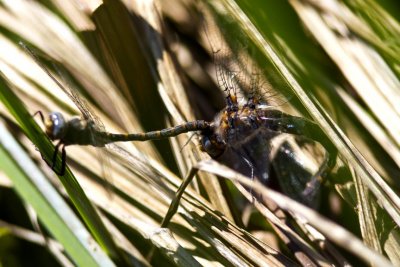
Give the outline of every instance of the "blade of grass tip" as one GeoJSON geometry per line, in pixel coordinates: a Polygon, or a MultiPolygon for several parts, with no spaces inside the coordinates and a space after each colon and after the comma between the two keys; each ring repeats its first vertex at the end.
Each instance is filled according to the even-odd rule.
{"type": "MultiPolygon", "coordinates": [[[[354,173],[353,176],[357,197],[359,201],[357,212],[358,212],[360,227],[361,234],[365,243],[376,250],[382,252],[383,248],[382,247],[377,229],[378,228],[376,224],[377,222],[374,213],[376,212],[376,208],[373,201],[369,196],[370,192],[362,182],[356,173],[354,173]]],[[[383,223],[380,219],[379,223],[383,223]]]]}
{"type": "Polygon", "coordinates": [[[62,198],[43,175],[13,137],[6,129],[3,123],[0,123],[0,169],[4,171],[12,181],[16,190],[21,197],[34,208],[38,214],[40,219],[49,230],[64,247],[75,263],[81,266],[94,266],[98,265],[107,266],[111,266],[115,265],[110,260],[92,239],[90,235],[80,221],[62,198]]]}
{"type": "Polygon", "coordinates": [[[170,258],[176,265],[181,266],[201,266],[199,262],[197,262],[195,258],[186,250],[182,248],[178,242],[174,239],[169,229],[161,228],[157,228],[157,230],[152,233],[149,237],[154,245],[158,247],[161,252],[166,256],[170,258]]]}
{"type": "MultiPolygon", "coordinates": [[[[67,191],[69,196],[95,238],[103,249],[115,260],[122,259],[120,256],[120,252],[117,248],[111,236],[105,227],[91,203],[77,181],[68,168],[64,176],[58,176],[67,191]]],[[[22,103],[9,86],[13,85],[0,71],[0,86],[2,87],[0,91],[0,99],[17,121],[27,136],[39,149],[45,158],[50,158],[54,151],[54,147],[51,146],[49,140],[40,129],[22,103]]]]}

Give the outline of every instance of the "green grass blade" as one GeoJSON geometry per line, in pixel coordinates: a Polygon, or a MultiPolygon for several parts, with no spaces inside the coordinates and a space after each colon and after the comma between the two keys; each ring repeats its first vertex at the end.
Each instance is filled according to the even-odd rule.
{"type": "Polygon", "coordinates": [[[0,141],[1,145],[0,154],[0,167],[11,180],[16,190],[23,200],[32,206],[45,226],[64,247],[66,251],[76,264],[83,266],[114,266],[111,261],[97,246],[91,239],[90,235],[62,198],[51,185],[43,175],[36,167],[31,160],[19,146],[17,142],[1,123],[0,126],[0,141]]]}
{"type": "MultiPolygon", "coordinates": [[[[60,177],[61,180],[77,209],[81,214],[88,227],[99,243],[112,258],[117,259],[119,254],[113,241],[97,213],[79,185],[77,181],[69,170],[67,170],[65,175],[60,177]]],[[[17,96],[13,92],[5,80],[3,75],[1,75],[2,83],[2,87],[0,91],[0,98],[3,103],[18,122],[26,134],[39,150],[46,159],[52,159],[52,150],[54,149],[46,136],[40,129],[17,96]]]]}

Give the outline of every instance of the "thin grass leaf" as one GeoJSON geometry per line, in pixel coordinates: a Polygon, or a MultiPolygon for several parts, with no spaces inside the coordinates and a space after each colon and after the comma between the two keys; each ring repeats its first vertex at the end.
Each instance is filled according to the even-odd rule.
{"type": "MultiPolygon", "coordinates": [[[[149,1],[104,1],[103,5],[82,1],[80,8],[55,0],[56,15],[33,1],[4,1],[0,11],[0,23],[5,30],[1,38],[0,59],[8,67],[7,76],[15,86],[18,95],[29,108],[29,112],[40,110],[80,114],[70,101],[24,58],[18,56],[10,42],[22,39],[36,47],[51,60],[59,64],[93,110],[111,132],[141,132],[175,125],[204,116],[211,120],[214,113],[224,107],[215,104],[225,96],[212,82],[214,64],[202,49],[208,45],[204,38],[190,50],[190,45],[203,34],[197,2],[175,0],[162,5],[149,1]],[[206,89],[200,93],[200,85],[205,85],[206,89]]],[[[218,20],[216,29],[220,29],[228,46],[239,53],[235,56],[242,71],[237,77],[252,73],[250,62],[260,66],[268,84],[290,98],[281,108],[317,121],[341,153],[336,167],[329,176],[330,189],[336,188],[355,212],[334,211],[329,203],[323,203],[330,208],[324,211],[350,229],[359,228],[365,241],[395,264],[398,245],[398,232],[391,220],[398,221],[397,196],[380,177],[396,185],[397,151],[395,132],[389,129],[391,121],[372,107],[354,98],[348,84],[352,73],[345,73],[335,57],[342,54],[329,53],[318,35],[307,21],[307,14],[320,15],[320,25],[328,24],[324,15],[329,14],[367,40],[392,64],[388,68],[371,48],[367,54],[372,65],[379,64],[380,80],[391,81],[391,91],[376,92],[389,104],[385,111],[396,114],[390,100],[395,102],[396,44],[390,46],[375,36],[396,36],[394,19],[385,30],[386,15],[373,0],[370,4],[382,14],[379,19],[367,18],[367,8],[362,21],[355,11],[363,5],[353,2],[353,10],[336,13],[324,6],[315,9],[315,2],[295,1],[274,3],[269,1],[231,1],[209,2],[218,20]],[[239,38],[235,27],[244,32],[245,45],[235,45],[239,38]],[[255,50],[255,54],[244,60],[247,50],[255,50]],[[374,127],[363,114],[371,114],[369,121],[375,120],[374,127]],[[375,129],[372,134],[364,129],[375,129]]],[[[186,265],[199,263],[203,265],[292,265],[294,260],[303,265],[322,265],[353,262],[353,258],[345,259],[329,240],[341,245],[343,240],[326,232],[326,227],[339,227],[323,220],[309,218],[314,228],[282,201],[284,220],[261,205],[254,204],[259,210],[243,226],[240,214],[246,204],[239,190],[228,184],[228,192],[235,194],[228,200],[213,173],[220,173],[221,169],[207,169],[198,175],[204,177],[187,189],[169,228],[173,233],[158,228],[181,181],[175,174],[185,177],[190,168],[207,156],[196,147],[196,137],[182,135],[171,141],[173,149],[166,142],[118,144],[109,149],[113,191],[110,195],[102,185],[102,172],[95,153],[91,149],[68,146],[69,165],[88,196],[107,218],[107,227],[117,238],[118,245],[139,265],[186,265]],[[267,233],[273,231],[290,250],[275,251],[251,235],[252,231],[267,233]],[[158,248],[151,262],[143,260],[153,245],[158,248]]],[[[349,249],[356,254],[365,251],[364,260],[381,260],[381,264],[388,264],[384,258],[368,259],[374,254],[346,231],[343,237],[349,237],[356,246],[349,249]]],[[[14,114],[2,111],[6,118],[30,116],[14,114]]],[[[47,142],[43,149],[51,155],[51,147],[47,142]]],[[[362,88],[354,79],[350,86],[362,88]]],[[[340,11],[350,4],[342,2],[340,11]]],[[[38,135],[43,137],[41,130],[36,128],[38,135]]]]}
{"type": "Polygon", "coordinates": [[[103,265],[104,266],[113,266],[113,264],[107,256],[101,252],[95,243],[91,239],[89,234],[77,218],[72,215],[73,213],[57,194],[54,190],[52,191],[50,185],[41,184],[41,190],[38,191],[37,185],[32,184],[32,179],[37,183],[42,183],[46,180],[27,157],[24,153],[21,153],[20,148],[3,126],[2,128],[2,164],[2,170],[6,172],[12,179],[14,185],[19,194],[24,198],[24,200],[31,204],[38,213],[41,220],[52,233],[64,246],[69,255],[73,258],[76,263],[91,266],[103,265]],[[30,180],[27,175],[20,170],[29,170],[30,180]],[[19,165],[14,163],[19,161],[19,165]]]}
{"type": "Polygon", "coordinates": [[[365,246],[362,241],[358,239],[349,232],[334,223],[331,222],[319,215],[311,209],[302,205],[279,193],[265,187],[261,183],[252,181],[241,175],[223,166],[218,166],[217,162],[205,161],[198,164],[198,169],[200,170],[214,172],[218,172],[219,175],[232,180],[238,181],[242,184],[250,187],[260,192],[264,190],[263,195],[268,196],[268,198],[273,198],[276,203],[281,207],[305,218],[314,226],[331,239],[340,244],[341,246],[346,247],[365,261],[368,262],[373,262],[377,265],[382,266],[393,266],[386,258],[379,255],[379,253],[372,250],[365,246]]]}
{"type": "MultiPolygon", "coordinates": [[[[73,196],[72,200],[75,204],[88,226],[96,237],[101,245],[109,252],[112,257],[117,257],[118,253],[115,246],[110,238],[109,234],[105,229],[96,212],[84,193],[76,180],[72,175],[68,169],[66,176],[61,176],[61,181],[64,185],[68,193],[73,196]]],[[[24,107],[17,96],[9,89],[4,80],[3,81],[3,86],[1,92],[2,102],[8,107],[10,112],[14,114],[16,118],[25,132],[36,145],[40,151],[46,151],[43,157],[50,159],[52,156],[52,146],[50,146],[48,139],[41,133],[31,116],[24,107]]]]}

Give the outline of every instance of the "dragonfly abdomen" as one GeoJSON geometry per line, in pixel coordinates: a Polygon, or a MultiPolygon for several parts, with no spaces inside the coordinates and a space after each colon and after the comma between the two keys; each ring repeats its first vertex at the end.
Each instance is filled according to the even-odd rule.
{"type": "Polygon", "coordinates": [[[99,133],[104,140],[104,144],[115,142],[124,141],[139,141],[154,140],[166,138],[193,131],[200,131],[208,129],[210,127],[210,123],[203,120],[198,120],[196,121],[188,122],[184,124],[169,128],[164,129],[162,130],[146,132],[146,133],[121,134],[107,133],[108,132],[99,133]]]}

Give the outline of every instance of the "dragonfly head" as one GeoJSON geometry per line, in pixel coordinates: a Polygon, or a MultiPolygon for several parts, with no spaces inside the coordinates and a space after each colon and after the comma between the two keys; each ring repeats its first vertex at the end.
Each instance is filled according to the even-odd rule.
{"type": "Polygon", "coordinates": [[[57,112],[52,112],[46,117],[44,121],[45,128],[46,133],[51,140],[56,140],[61,139],[64,135],[66,123],[64,118],[61,113],[57,112]]]}

